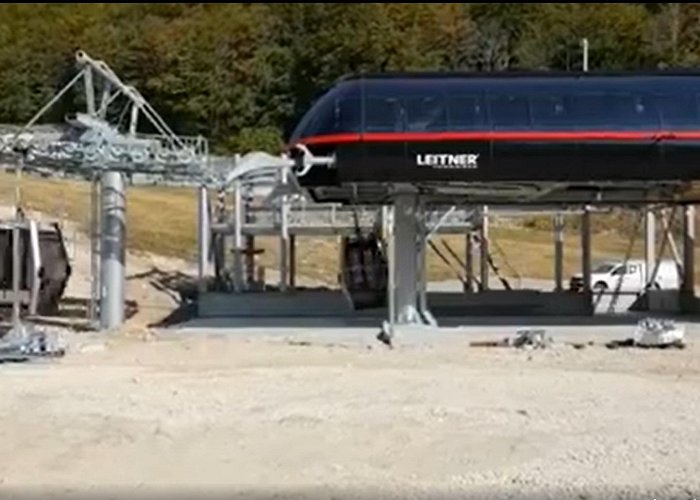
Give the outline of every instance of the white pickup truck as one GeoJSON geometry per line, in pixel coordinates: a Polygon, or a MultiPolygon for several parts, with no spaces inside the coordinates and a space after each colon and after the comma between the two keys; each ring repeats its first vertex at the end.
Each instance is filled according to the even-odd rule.
{"type": "MultiPolygon", "coordinates": [[[[630,260],[625,263],[621,261],[610,261],[601,263],[594,267],[591,273],[591,285],[596,292],[614,291],[629,292],[641,292],[644,288],[656,264],[647,273],[646,262],[642,260],[630,260]]],[[[672,260],[662,260],[659,265],[651,287],[658,289],[679,289],[681,284],[681,276],[676,262],[672,260]]],[[[582,273],[574,275],[570,281],[570,289],[574,291],[580,291],[583,286],[582,273]]]]}

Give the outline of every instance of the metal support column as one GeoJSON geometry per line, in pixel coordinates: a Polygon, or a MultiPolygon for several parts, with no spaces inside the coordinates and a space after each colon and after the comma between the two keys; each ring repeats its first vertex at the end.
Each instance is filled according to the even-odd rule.
{"type": "Polygon", "coordinates": [[[39,238],[39,232],[38,225],[36,220],[28,220],[29,234],[29,245],[31,249],[32,274],[29,310],[29,315],[36,315],[38,312],[38,304],[41,281],[41,273],[42,265],[39,238]]]}
{"type": "MultiPolygon", "coordinates": [[[[234,249],[234,236],[227,233],[219,235],[217,239],[219,247],[218,250],[220,253],[219,257],[224,285],[224,289],[228,291],[235,287],[235,262],[233,258],[235,254],[234,249]]],[[[215,219],[217,223],[224,224],[230,220],[233,208],[232,203],[230,209],[227,205],[227,190],[221,189],[218,193],[216,215],[215,219]]],[[[212,234],[211,239],[213,245],[214,237],[212,234]]]]}
{"type": "Polygon", "coordinates": [[[233,283],[235,292],[241,292],[244,287],[243,256],[244,249],[243,244],[242,230],[243,222],[243,207],[240,181],[236,181],[233,188],[234,230],[233,261],[233,283]]]}
{"type": "MultiPolygon", "coordinates": [[[[217,291],[222,291],[227,290],[230,285],[230,271],[227,266],[227,245],[228,235],[224,234],[220,234],[211,237],[210,246],[210,252],[213,259],[214,270],[213,270],[215,287],[217,291]]],[[[216,200],[211,211],[210,216],[213,221],[219,224],[225,223],[226,219],[226,193],[224,189],[219,189],[216,194],[216,200]]]]}
{"type": "Polygon", "coordinates": [[[198,288],[200,293],[206,292],[206,283],[208,268],[210,238],[209,201],[207,188],[203,186],[198,189],[198,222],[197,226],[198,260],[198,288]]]}
{"type": "Polygon", "coordinates": [[[13,295],[12,318],[12,327],[15,332],[20,332],[21,326],[21,301],[20,297],[21,289],[22,258],[21,253],[20,242],[21,234],[20,225],[22,221],[21,204],[21,177],[24,164],[24,154],[20,158],[15,174],[15,185],[14,222],[12,230],[12,283],[13,295]]]}
{"type": "Polygon", "coordinates": [[[93,83],[93,73],[91,67],[87,67],[84,73],[84,84],[86,96],[86,104],[87,112],[90,116],[94,116],[96,114],[95,99],[95,89],[93,83]]]}
{"type": "Polygon", "coordinates": [[[682,310],[685,312],[694,312],[695,306],[695,260],[694,256],[695,244],[695,206],[688,205],[684,207],[684,224],[683,267],[683,277],[681,299],[682,310]]]}
{"type": "Polygon", "coordinates": [[[564,239],[564,215],[558,212],[554,217],[553,221],[554,231],[554,255],[555,267],[554,271],[555,283],[555,291],[560,292],[564,290],[563,281],[563,261],[564,239]]]}
{"type": "Polygon", "coordinates": [[[388,254],[388,281],[387,285],[388,319],[384,324],[378,338],[389,345],[393,337],[395,325],[437,325],[427,306],[426,267],[425,262],[427,238],[428,233],[425,226],[424,211],[414,194],[405,193],[396,195],[392,206],[384,207],[382,211],[382,226],[388,254]]]}
{"type": "Polygon", "coordinates": [[[465,236],[465,277],[464,292],[470,293],[474,291],[474,249],[472,233],[470,229],[465,236]]]}
{"type": "Polygon", "coordinates": [[[101,185],[99,176],[95,172],[91,181],[91,195],[90,202],[91,206],[90,237],[90,250],[91,266],[90,270],[91,296],[88,313],[88,318],[91,323],[96,326],[98,322],[98,318],[101,286],[100,283],[100,250],[101,228],[101,185]]]}
{"type": "Polygon", "coordinates": [[[382,232],[387,245],[387,299],[388,319],[384,324],[382,333],[380,333],[380,340],[384,334],[383,340],[390,343],[391,339],[394,335],[394,326],[396,322],[396,267],[395,256],[396,252],[395,229],[395,220],[396,206],[382,206],[382,232]]]}
{"type": "MultiPolygon", "coordinates": [[[[289,234],[288,230],[289,204],[287,195],[281,196],[281,202],[279,215],[280,219],[279,262],[279,287],[281,291],[287,291],[289,280],[289,234]]],[[[281,185],[284,186],[287,182],[287,172],[284,168],[281,172],[281,185]]]]}
{"type": "Polygon", "coordinates": [[[417,280],[417,300],[418,310],[421,315],[425,315],[428,311],[427,292],[427,281],[428,283],[427,271],[426,250],[427,234],[424,230],[419,232],[415,255],[416,259],[417,280]]]}
{"type": "Polygon", "coordinates": [[[417,309],[418,291],[417,285],[418,279],[417,255],[418,251],[418,226],[417,217],[419,213],[417,199],[414,194],[400,194],[395,197],[394,204],[394,250],[390,257],[394,259],[397,272],[395,277],[396,283],[395,293],[396,309],[396,322],[400,324],[416,323],[420,320],[417,309]]]}
{"type": "MultiPolygon", "coordinates": [[[[245,287],[254,289],[256,281],[256,270],[255,247],[255,237],[247,234],[244,238],[245,251],[244,256],[245,280],[245,287]]],[[[247,185],[242,193],[243,202],[243,220],[245,224],[250,224],[254,222],[254,215],[252,209],[254,197],[251,185],[247,185]]]]}
{"type": "Polygon", "coordinates": [[[645,284],[649,285],[651,280],[656,261],[656,233],[655,214],[649,207],[645,211],[645,244],[644,248],[645,262],[645,271],[644,276],[645,284]]]}
{"type": "Polygon", "coordinates": [[[591,273],[592,269],[591,264],[591,226],[590,217],[591,215],[589,207],[585,207],[582,215],[581,230],[582,258],[583,293],[586,298],[587,304],[591,311],[593,306],[592,299],[592,292],[591,273]]]}
{"type": "Polygon", "coordinates": [[[288,253],[289,261],[289,286],[293,291],[296,287],[296,236],[290,233],[289,238],[289,255],[288,253]]]}
{"type": "Polygon", "coordinates": [[[490,273],[489,258],[489,230],[488,207],[484,206],[482,209],[480,235],[480,274],[481,290],[485,291],[489,290],[489,277],[490,273]]]}
{"type": "Polygon", "coordinates": [[[13,296],[12,319],[12,327],[16,332],[20,332],[21,322],[21,283],[22,257],[20,247],[21,230],[20,229],[20,215],[17,205],[15,211],[14,222],[12,232],[12,282],[13,296]]]}
{"type": "Polygon", "coordinates": [[[110,330],[120,327],[124,321],[125,285],[125,226],[126,222],[125,213],[126,208],[125,197],[124,180],[121,173],[112,171],[103,173],[101,194],[102,204],[101,269],[100,325],[102,330],[110,330]]]}

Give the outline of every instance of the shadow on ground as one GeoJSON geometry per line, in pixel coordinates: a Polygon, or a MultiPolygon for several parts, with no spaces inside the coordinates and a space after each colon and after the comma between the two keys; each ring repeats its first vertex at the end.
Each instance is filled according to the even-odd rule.
{"type": "Polygon", "coordinates": [[[145,280],[155,289],[167,294],[177,303],[177,307],[169,314],[159,321],[148,325],[150,327],[165,327],[177,325],[192,319],[196,316],[196,309],[197,286],[196,279],[184,273],[178,271],[172,272],[166,272],[154,267],[145,272],[128,276],[126,280],[145,280]]]}

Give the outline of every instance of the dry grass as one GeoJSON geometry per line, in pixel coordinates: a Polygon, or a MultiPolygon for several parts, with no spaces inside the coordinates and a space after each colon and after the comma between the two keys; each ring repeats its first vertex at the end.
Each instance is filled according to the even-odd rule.
{"type": "MultiPolygon", "coordinates": [[[[151,187],[129,187],[127,201],[128,246],[131,250],[152,252],[164,255],[193,259],[196,251],[196,195],[194,190],[151,187]]],[[[31,210],[35,210],[78,223],[84,229],[89,228],[90,214],[90,183],[72,180],[46,179],[24,175],[21,180],[21,193],[23,206],[31,210]]],[[[14,195],[15,175],[0,174],[0,201],[11,204],[14,195]]]]}
{"type": "MultiPolygon", "coordinates": [[[[194,261],[196,249],[196,194],[194,189],[147,187],[129,187],[127,199],[127,215],[128,223],[127,246],[133,251],[142,251],[194,261]]],[[[551,278],[553,274],[553,245],[551,232],[536,228],[504,227],[492,228],[494,259],[505,275],[513,277],[516,273],[523,277],[538,278],[551,278]]],[[[24,175],[21,182],[23,203],[27,208],[76,222],[84,228],[88,228],[90,211],[89,183],[71,180],[45,179],[24,175]]],[[[300,275],[334,284],[338,270],[338,251],[336,238],[298,239],[297,268],[300,275]]],[[[593,239],[593,255],[595,259],[624,256],[629,243],[628,239],[614,232],[597,233],[593,239]]],[[[566,235],[564,268],[567,277],[580,269],[579,233],[573,230],[566,235]]],[[[265,250],[260,262],[268,268],[277,268],[277,242],[275,238],[258,238],[258,245],[265,250]]],[[[430,279],[453,279],[456,275],[430,250],[428,261],[430,279]]],[[[0,174],[0,203],[7,204],[12,203],[14,192],[14,175],[0,174]]],[[[465,256],[464,237],[450,236],[444,238],[459,256],[465,256]]],[[[642,256],[641,238],[637,239],[633,255],[642,256]]]]}

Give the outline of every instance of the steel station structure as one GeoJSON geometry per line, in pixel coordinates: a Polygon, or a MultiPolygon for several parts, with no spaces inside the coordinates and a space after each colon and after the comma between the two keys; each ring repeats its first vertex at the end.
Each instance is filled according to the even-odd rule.
{"type": "MultiPolygon", "coordinates": [[[[280,157],[259,151],[224,159],[210,156],[206,139],[178,137],[136,89],[123,83],[106,64],[77,52],[78,74],[24,127],[0,139],[0,155],[21,170],[77,175],[93,181],[93,295],[102,330],[118,327],[124,320],[124,182],[189,185],[198,190],[198,309],[200,316],[383,316],[385,336],[392,337],[396,325],[436,325],[443,315],[527,314],[592,315],[590,214],[606,207],[632,207],[644,213],[647,269],[655,269],[655,211],[680,208],[684,211],[683,288],[675,292],[678,311],[697,311],[694,287],[694,206],[700,199],[700,107],[700,73],[629,74],[430,74],[362,75],[342,80],[326,92],[309,110],[292,135],[287,150],[280,157]],[[489,216],[507,213],[548,213],[554,218],[555,288],[551,293],[490,289],[489,276],[494,267],[489,246],[489,216]],[[300,288],[296,284],[296,238],[330,235],[340,238],[340,291],[300,288]],[[581,216],[582,292],[565,291],[563,272],[563,220],[581,216]],[[462,268],[463,292],[428,293],[425,259],[429,247],[462,268]],[[48,109],[79,83],[83,85],[86,105],[84,112],[69,115],[60,133],[37,133],[33,127],[48,109]],[[256,237],[265,235],[279,238],[279,286],[270,291],[256,272],[256,237]],[[462,257],[448,248],[438,249],[430,240],[436,233],[465,234],[467,251],[462,257]],[[120,127],[112,117],[127,114],[128,125],[120,127]],[[475,261],[479,261],[480,277],[474,274],[475,261]]],[[[654,271],[646,277],[648,294],[653,294],[654,271]]],[[[666,241],[672,227],[663,219],[666,241]]]]}
{"type": "MultiPolygon", "coordinates": [[[[693,278],[694,212],[700,177],[700,73],[686,72],[630,73],[525,73],[486,74],[424,73],[362,75],[344,79],[327,91],[306,114],[291,137],[291,150],[301,145],[316,154],[333,156],[333,162],[304,173],[299,182],[317,200],[351,203],[379,203],[391,205],[388,253],[400,272],[389,271],[389,324],[413,322],[427,315],[423,281],[414,279],[424,260],[426,240],[420,224],[427,206],[456,205],[582,207],[583,311],[590,310],[591,296],[590,208],[598,206],[684,206],[685,214],[683,284],[679,308],[687,311],[695,309],[693,278]]],[[[647,268],[646,289],[653,287],[655,276],[654,216],[650,210],[646,216],[646,240],[647,268]]]]}
{"type": "MultiPolygon", "coordinates": [[[[594,311],[591,284],[591,212],[602,207],[631,207],[644,213],[647,309],[656,307],[654,299],[669,292],[653,290],[659,266],[655,239],[656,211],[680,207],[684,210],[684,252],[679,265],[684,276],[682,290],[670,292],[677,299],[669,309],[690,312],[697,310],[694,288],[694,204],[698,201],[700,173],[700,73],[599,74],[585,73],[458,74],[430,73],[361,75],[341,80],[318,99],[299,123],[278,166],[283,174],[273,181],[282,201],[279,218],[267,228],[281,233],[281,289],[288,287],[289,207],[284,202],[291,193],[322,203],[338,203],[345,207],[374,207],[386,263],[387,322],[384,329],[389,336],[396,324],[436,325],[434,314],[590,314],[594,311]],[[488,282],[489,261],[488,214],[515,208],[520,212],[543,210],[555,214],[555,293],[535,295],[510,290],[490,294],[488,282]],[[480,292],[453,294],[429,294],[426,287],[425,258],[432,234],[442,227],[446,232],[479,233],[481,269],[480,292]],[[581,294],[562,291],[562,215],[569,210],[580,214],[583,282],[581,294]],[[447,220],[458,213],[458,224],[447,220]]],[[[199,311],[204,315],[266,314],[303,315],[308,311],[307,303],[341,315],[339,293],[332,302],[329,293],[304,292],[277,302],[255,296],[203,297],[199,311]]],[[[213,226],[219,235],[234,235],[234,290],[240,291],[240,253],[245,251],[242,234],[250,232],[240,202],[241,183],[236,180],[229,222],[213,226]]],[[[349,294],[358,289],[384,290],[375,259],[364,261],[358,257],[352,265],[361,277],[349,294]]],[[[464,257],[465,283],[473,281],[473,256],[469,249],[464,257]]],[[[669,223],[664,215],[664,240],[675,250],[669,223]]],[[[243,162],[232,172],[255,171],[243,162]]],[[[351,280],[340,278],[346,289],[351,280]]],[[[467,249],[475,239],[467,237],[467,249]]]]}

